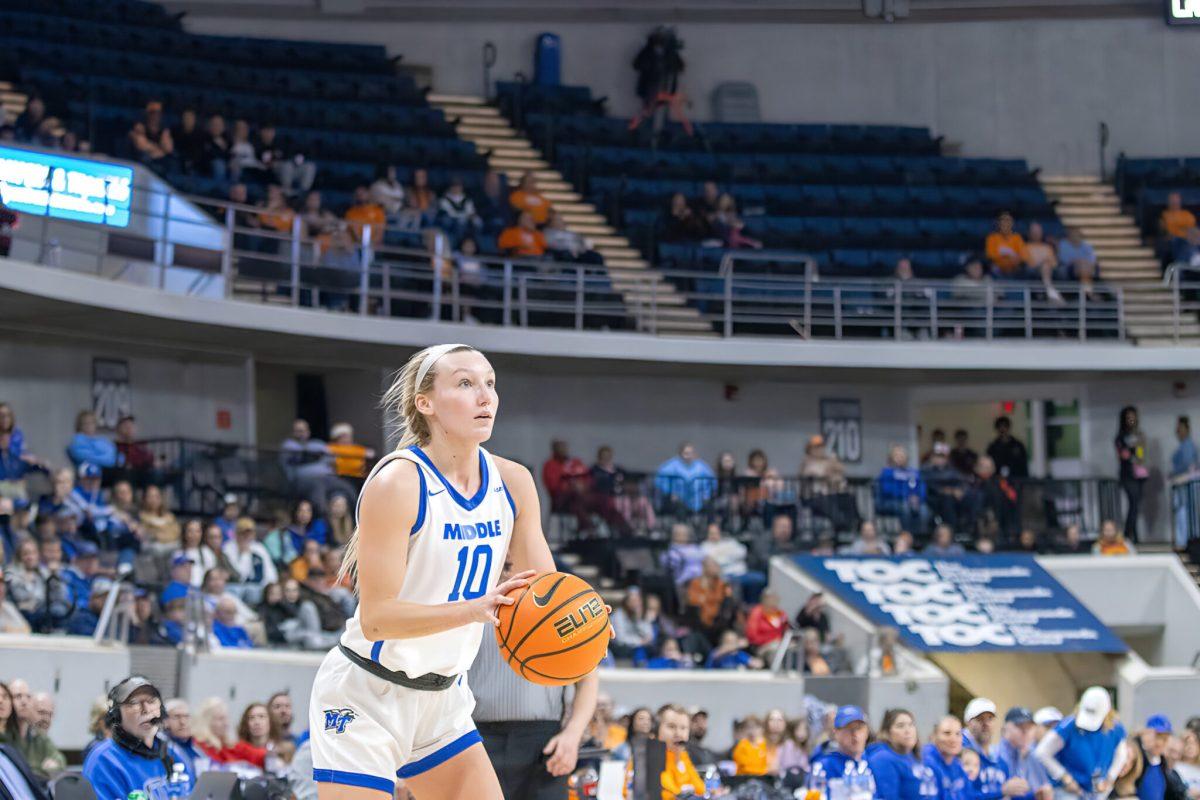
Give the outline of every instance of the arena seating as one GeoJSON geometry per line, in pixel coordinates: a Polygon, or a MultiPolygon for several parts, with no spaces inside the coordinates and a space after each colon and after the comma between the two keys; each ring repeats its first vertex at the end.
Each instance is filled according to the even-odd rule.
{"type": "MultiPolygon", "coordinates": [[[[277,122],[279,134],[319,162],[318,184],[328,207],[348,206],[354,186],[373,180],[378,163],[397,164],[400,179],[407,182],[414,167],[428,167],[432,185],[444,186],[451,171],[462,176],[469,187],[479,185],[485,164],[472,145],[455,137],[452,125],[428,104],[410,77],[399,74],[383,47],[197,35],[182,31],[176,19],[152,3],[118,4],[127,11],[102,14],[86,3],[61,2],[38,5],[9,2],[0,11],[0,43],[5,51],[0,60],[0,73],[39,93],[52,112],[98,151],[128,157],[127,131],[151,99],[163,102],[167,124],[174,124],[183,108],[194,108],[202,115],[219,113],[231,120],[243,118],[254,124],[277,122]]],[[[164,176],[179,188],[199,194],[224,196],[224,182],[210,177],[171,172],[164,176]]]]}
{"type": "Polygon", "coordinates": [[[1123,204],[1135,207],[1136,220],[1144,235],[1153,235],[1157,230],[1157,222],[1162,211],[1166,206],[1167,196],[1172,190],[1181,192],[1184,207],[1200,207],[1200,157],[1144,158],[1130,158],[1121,153],[1118,159],[1116,175],[1116,188],[1123,204]]]}
{"type": "Polygon", "coordinates": [[[702,181],[713,180],[737,199],[748,235],[770,247],[805,251],[815,258],[823,274],[863,277],[890,273],[898,257],[912,256],[918,278],[950,277],[958,272],[964,253],[980,249],[998,211],[1007,209],[1017,215],[1019,229],[1032,220],[1041,221],[1048,235],[1061,235],[1062,228],[1034,173],[1022,159],[951,158],[940,155],[940,142],[925,128],[895,126],[702,123],[691,137],[676,123],[667,124],[660,141],[652,143],[648,124],[632,132],[626,120],[598,115],[598,104],[583,87],[535,88],[502,83],[497,87],[502,110],[521,118],[529,135],[584,192],[650,257],[680,269],[709,269],[720,261],[720,252],[664,246],[657,241],[657,220],[673,192],[697,197],[702,181]]]}

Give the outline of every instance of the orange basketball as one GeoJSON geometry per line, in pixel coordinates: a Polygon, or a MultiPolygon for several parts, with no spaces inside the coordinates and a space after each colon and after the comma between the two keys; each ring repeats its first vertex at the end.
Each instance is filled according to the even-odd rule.
{"type": "Polygon", "coordinates": [[[552,686],[571,684],[593,671],[606,654],[610,639],[609,616],[603,599],[587,582],[572,574],[556,572],[540,576],[527,586],[508,593],[517,601],[513,604],[496,608],[500,623],[495,631],[502,656],[514,671],[533,683],[552,686]]]}

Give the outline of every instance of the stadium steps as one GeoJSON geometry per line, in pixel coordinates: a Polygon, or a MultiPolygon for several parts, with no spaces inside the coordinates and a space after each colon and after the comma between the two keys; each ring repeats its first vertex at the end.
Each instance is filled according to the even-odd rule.
{"type": "Polygon", "coordinates": [[[639,329],[669,335],[716,335],[714,329],[671,283],[661,278],[653,288],[647,278],[661,277],[623,235],[555,169],[543,157],[542,153],[520,132],[511,126],[496,108],[480,97],[431,93],[428,97],[430,104],[440,109],[455,126],[459,137],[473,143],[492,169],[506,173],[514,185],[527,170],[533,172],[543,193],[562,215],[567,228],[587,238],[591,246],[604,257],[614,289],[621,294],[639,329]],[[649,321],[650,309],[656,310],[656,323],[649,321]]]}
{"type": "Polygon", "coordinates": [[[1055,202],[1056,213],[1065,225],[1079,227],[1085,239],[1091,243],[1097,255],[1102,280],[1112,286],[1121,288],[1124,294],[1127,335],[1138,343],[1148,345],[1181,344],[1200,345],[1200,322],[1193,318],[1182,319],[1177,327],[1173,322],[1173,295],[1163,284],[1160,265],[1151,248],[1143,245],[1140,232],[1132,216],[1124,213],[1113,187],[1092,176],[1040,176],[1039,180],[1048,197],[1055,202]]]}

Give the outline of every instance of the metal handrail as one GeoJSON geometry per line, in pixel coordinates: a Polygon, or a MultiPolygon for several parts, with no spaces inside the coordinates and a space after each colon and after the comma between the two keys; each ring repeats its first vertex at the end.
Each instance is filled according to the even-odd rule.
{"type": "Polygon", "coordinates": [[[1059,285],[1067,304],[1058,306],[1041,297],[1040,284],[1006,280],[970,287],[947,281],[818,277],[815,258],[803,253],[742,251],[724,253],[716,271],[662,269],[621,277],[621,291],[614,290],[604,266],[511,257],[470,257],[478,268],[473,275],[462,269],[463,255],[453,252],[442,234],[433,236],[431,249],[376,243],[372,228],[364,224],[354,248],[353,269],[322,264],[320,240],[306,236],[301,213],[295,212],[287,231],[241,225],[239,217],[264,214],[260,207],[189,195],[175,195],[146,187],[137,190],[167,197],[167,201],[131,211],[147,231],[151,255],[143,259],[109,255],[107,242],[97,231],[126,236],[120,229],[56,219],[43,222],[38,245],[39,260],[53,266],[61,264],[49,230],[88,233],[91,248],[76,264],[91,259],[95,273],[117,280],[136,281],[136,263],[154,268],[157,287],[167,288],[167,274],[175,265],[175,240],[202,228],[211,244],[213,268],[198,268],[185,292],[209,291],[219,279],[222,297],[231,298],[237,280],[260,286],[262,298],[284,297],[291,306],[356,305],[360,315],[449,317],[456,321],[479,310],[492,324],[629,328],[655,334],[663,330],[664,297],[678,296],[699,311],[699,318],[727,337],[751,333],[786,334],[790,327],[808,338],[937,338],[1060,337],[1083,341],[1099,337],[1126,341],[1126,289],[1170,289],[1174,340],[1200,308],[1200,281],[1183,275],[1200,271],[1175,264],[1160,281],[1099,286],[1100,300],[1088,299],[1076,284],[1059,285]],[[803,269],[776,274],[744,271],[738,264],[803,265],[803,269]]]}

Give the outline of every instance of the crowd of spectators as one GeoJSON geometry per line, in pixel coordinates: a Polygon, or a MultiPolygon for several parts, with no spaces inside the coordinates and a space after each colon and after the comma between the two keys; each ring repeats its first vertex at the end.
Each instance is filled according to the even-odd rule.
{"type": "MultiPolygon", "coordinates": [[[[1107,690],[1094,686],[1083,691],[1076,706],[1065,714],[1056,707],[1001,709],[987,697],[971,698],[961,715],[950,714],[936,721],[924,741],[914,713],[901,707],[887,710],[876,726],[858,706],[834,706],[809,693],[796,702],[734,719],[727,749],[713,746],[707,710],[671,703],[658,707],[616,708],[611,697],[601,692],[581,743],[582,749],[606,751],[605,759],[625,762],[627,783],[636,768],[634,753],[656,743],[667,751],[662,774],[647,782],[667,800],[687,793],[716,797],[750,781],[787,791],[806,788],[822,797],[905,798],[935,797],[953,800],[1018,797],[1044,800],[1089,791],[1104,796],[1150,800],[1188,800],[1200,796],[1200,716],[1177,731],[1165,714],[1152,714],[1137,728],[1125,729],[1107,690]]],[[[125,796],[155,777],[186,785],[183,797],[204,772],[233,771],[243,780],[280,784],[298,800],[315,799],[309,732],[295,716],[291,697],[284,691],[246,704],[235,719],[227,701],[211,696],[192,708],[184,698],[165,699],[151,681],[135,676],[119,683],[108,698],[98,698],[91,709],[90,740],[81,755],[83,777],[103,796],[125,796]],[[112,752],[118,748],[143,757],[142,763],[112,752]],[[155,760],[139,750],[139,740],[161,756],[155,760]],[[179,765],[174,776],[165,770],[171,762],[179,765]]],[[[45,783],[68,767],[68,759],[49,736],[56,712],[53,694],[32,691],[26,679],[9,675],[0,685],[0,761],[0,785],[13,797],[45,798],[45,783]]],[[[571,786],[595,782],[595,756],[582,758],[571,786]]],[[[397,800],[413,800],[402,780],[396,789],[397,800]]]]}
{"type": "Polygon", "coordinates": [[[306,421],[296,419],[291,436],[281,444],[279,458],[291,505],[268,525],[247,515],[241,497],[232,493],[223,496],[221,512],[211,518],[175,516],[174,485],[162,483],[166,465],[137,440],[136,420],[123,417],[112,439],[98,431],[94,413],[82,411],[57,467],[50,458],[32,453],[10,405],[0,403],[0,546],[3,552],[3,579],[0,583],[0,631],[94,635],[107,606],[112,614],[107,632],[137,644],[178,645],[190,636],[207,639],[209,646],[238,648],[276,646],[321,650],[331,647],[356,603],[347,582],[338,580],[342,548],[353,532],[353,502],[375,452],[353,441],[354,431],[346,422],[333,426],[329,443],[313,439],[306,421]],[[127,627],[113,622],[118,616],[128,621],[127,627]]]}
{"type": "Polygon", "coordinates": [[[1183,730],[1175,730],[1165,714],[1151,714],[1139,728],[1127,730],[1113,709],[1110,694],[1099,686],[1084,690],[1076,707],[1066,715],[1051,705],[1035,710],[1017,705],[1002,712],[988,697],[971,698],[962,715],[946,715],[924,737],[911,710],[890,708],[875,726],[861,707],[830,705],[808,694],[793,709],[774,708],[761,715],[752,713],[735,721],[730,749],[714,750],[709,743],[709,714],[702,707],[667,704],[655,710],[645,707],[614,710],[611,698],[602,694],[588,734],[589,743],[608,748],[615,759],[628,761],[639,742],[660,741],[667,751],[667,767],[661,776],[662,798],[671,800],[690,785],[697,794],[714,797],[753,780],[765,785],[798,796],[870,798],[941,798],[948,800],[1009,797],[1042,800],[1071,796],[1184,800],[1200,796],[1200,717],[1193,717],[1183,730]]]}

